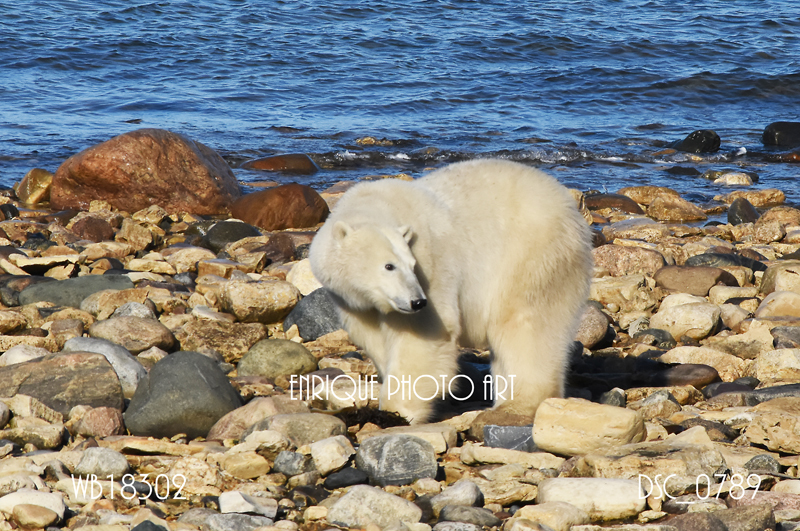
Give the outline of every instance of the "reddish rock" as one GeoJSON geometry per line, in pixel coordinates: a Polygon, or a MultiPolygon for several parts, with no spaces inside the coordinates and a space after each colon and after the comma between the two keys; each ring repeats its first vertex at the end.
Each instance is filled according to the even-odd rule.
{"type": "Polygon", "coordinates": [[[111,224],[101,218],[92,216],[88,216],[79,220],[73,225],[71,230],[78,238],[95,242],[110,241],[114,239],[115,231],[111,224]]]}
{"type": "Polygon", "coordinates": [[[122,414],[118,409],[106,407],[91,408],[76,424],[72,430],[73,435],[80,435],[86,437],[92,437],[101,438],[116,435],[124,435],[125,431],[122,414]]]}
{"type": "Polygon", "coordinates": [[[249,194],[242,197],[233,204],[232,211],[233,216],[246,222],[266,230],[279,230],[291,228],[298,228],[311,227],[323,221],[327,217],[329,210],[327,204],[319,194],[308,186],[293,183],[249,194]]]}
{"type": "Polygon", "coordinates": [[[53,209],[88,209],[91,200],[104,200],[120,210],[132,212],[157,204],[169,211],[186,212],[203,215],[227,213],[240,194],[238,184],[228,165],[216,152],[202,144],[175,133],[159,129],[142,129],[121,135],[87,149],[67,159],[55,172],[51,193],[51,205],[53,209]]]}
{"type": "Polygon", "coordinates": [[[611,208],[634,214],[644,214],[644,212],[636,201],[624,195],[618,194],[597,194],[584,197],[586,207],[591,210],[599,210],[611,208]]]}
{"type": "Polygon", "coordinates": [[[315,163],[306,154],[284,154],[259,159],[247,162],[241,166],[245,169],[253,169],[267,171],[278,171],[302,174],[313,174],[319,170],[315,163]]]}
{"type": "Polygon", "coordinates": [[[737,282],[731,273],[717,267],[691,266],[667,266],[659,270],[654,276],[657,286],[667,289],[698,296],[707,296],[710,288],[718,284],[730,286],[738,286],[737,282]]]}

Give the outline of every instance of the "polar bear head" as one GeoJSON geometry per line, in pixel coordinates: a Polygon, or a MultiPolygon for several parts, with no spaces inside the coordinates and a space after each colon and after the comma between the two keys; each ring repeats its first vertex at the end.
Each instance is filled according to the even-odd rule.
{"type": "Polygon", "coordinates": [[[310,256],[315,275],[324,286],[343,299],[352,310],[363,311],[375,309],[386,315],[392,311],[408,314],[421,310],[428,303],[425,294],[415,273],[416,261],[410,246],[414,234],[409,226],[391,227],[378,224],[353,227],[344,221],[335,221],[329,236],[330,240],[324,251],[312,248],[310,256]]]}

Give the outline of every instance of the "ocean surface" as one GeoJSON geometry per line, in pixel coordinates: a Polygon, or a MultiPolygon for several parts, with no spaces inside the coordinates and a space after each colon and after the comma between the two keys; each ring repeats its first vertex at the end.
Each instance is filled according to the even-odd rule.
{"type": "Polygon", "coordinates": [[[793,204],[800,203],[800,164],[770,162],[760,137],[765,126],[774,121],[800,121],[800,10],[796,0],[750,1],[593,0],[527,2],[516,0],[474,1],[416,0],[357,2],[336,0],[251,2],[236,0],[148,1],[0,0],[0,187],[9,187],[35,166],[54,171],[69,155],[121,133],[149,126],[176,131],[213,148],[227,160],[241,182],[268,180],[305,182],[321,190],[337,181],[405,172],[415,177],[449,162],[479,157],[500,156],[529,163],[555,174],[564,184],[584,190],[609,190],[640,184],[668,185],[698,203],[730,190],[698,176],[676,175],[665,170],[678,165],[703,171],[738,168],[759,174],[755,188],[781,188],[793,204]],[[298,152],[310,155],[322,170],[308,177],[240,169],[244,161],[274,154],[298,152]],[[660,154],[664,147],[698,129],[714,129],[722,139],[720,151],[710,154],[660,154]],[[365,146],[365,136],[381,141],[365,146]]]}

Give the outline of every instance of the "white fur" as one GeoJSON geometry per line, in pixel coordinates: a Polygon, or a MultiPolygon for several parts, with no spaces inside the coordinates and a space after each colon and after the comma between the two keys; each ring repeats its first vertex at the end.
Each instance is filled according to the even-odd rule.
{"type": "MultiPolygon", "coordinates": [[[[588,295],[591,266],[590,232],[570,193],[552,177],[524,165],[502,160],[478,160],[451,165],[412,182],[391,179],[357,184],[342,197],[312,243],[309,256],[315,277],[336,296],[346,330],[374,361],[385,382],[388,375],[415,379],[423,375],[456,375],[458,347],[492,348],[492,374],[507,377],[514,375],[514,400],[497,405],[513,412],[532,415],[543,399],[562,395],[569,348],[588,295]],[[411,301],[427,296],[427,306],[413,313],[411,301]]],[[[385,385],[380,407],[397,412],[416,422],[427,420],[432,412],[430,401],[388,399],[385,385]]],[[[417,388],[419,396],[428,396],[435,385],[424,377],[417,388]]]]}

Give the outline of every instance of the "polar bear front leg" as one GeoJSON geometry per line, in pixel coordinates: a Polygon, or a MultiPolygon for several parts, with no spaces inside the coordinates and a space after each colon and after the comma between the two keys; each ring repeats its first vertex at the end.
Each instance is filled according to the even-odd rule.
{"type": "Polygon", "coordinates": [[[380,408],[396,412],[413,424],[426,422],[431,418],[436,402],[446,399],[451,385],[451,381],[457,374],[457,363],[458,349],[454,342],[435,342],[417,337],[412,334],[404,334],[394,337],[394,341],[388,349],[389,355],[381,391],[380,408]]]}

